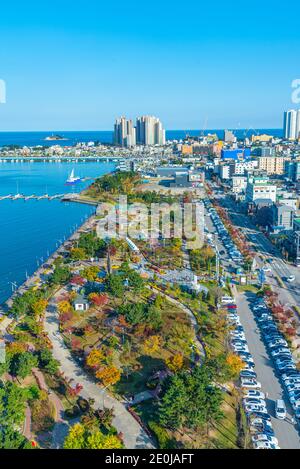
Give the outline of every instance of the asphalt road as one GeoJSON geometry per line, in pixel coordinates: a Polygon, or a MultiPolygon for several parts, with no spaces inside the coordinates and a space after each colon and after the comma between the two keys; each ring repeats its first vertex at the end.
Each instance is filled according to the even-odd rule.
{"type": "Polygon", "coordinates": [[[261,382],[263,392],[268,396],[266,400],[268,411],[271,417],[274,431],[279,443],[280,448],[285,449],[300,449],[300,440],[297,428],[291,423],[292,413],[288,400],[284,395],[284,391],[276,374],[271,360],[268,355],[265,345],[260,336],[260,332],[256,323],[248,301],[247,294],[237,293],[236,300],[240,319],[244,329],[249,349],[253,357],[255,364],[255,370],[259,382],[261,382]],[[287,409],[287,420],[280,420],[276,418],[274,410],[275,406],[275,400],[284,398],[287,409]]]}
{"type": "MultiPolygon", "coordinates": [[[[255,363],[255,369],[258,379],[261,383],[263,392],[267,393],[268,396],[266,400],[268,411],[271,417],[275,435],[279,442],[279,446],[283,449],[289,449],[300,448],[300,442],[298,430],[291,422],[292,415],[291,408],[282,388],[279,380],[276,375],[273,363],[269,356],[263,341],[260,336],[260,332],[256,323],[248,301],[252,293],[237,293],[236,299],[241,322],[244,328],[247,343],[255,363]],[[284,399],[287,407],[287,420],[280,420],[275,418],[274,406],[276,399],[284,399]]],[[[233,220],[238,226],[242,227],[247,236],[257,230],[252,227],[247,217],[234,213],[235,219],[233,220]]],[[[223,245],[214,227],[210,217],[206,216],[204,221],[209,232],[213,233],[219,249],[224,249],[223,245]]],[[[230,260],[227,253],[222,256],[221,264],[225,269],[230,265],[234,265],[234,262],[230,260]]],[[[285,264],[279,257],[276,262],[282,261],[285,264]]],[[[259,231],[259,237],[263,236],[259,231]]],[[[266,250],[269,247],[265,246],[266,250]]],[[[263,244],[265,242],[260,240],[263,244]]]]}

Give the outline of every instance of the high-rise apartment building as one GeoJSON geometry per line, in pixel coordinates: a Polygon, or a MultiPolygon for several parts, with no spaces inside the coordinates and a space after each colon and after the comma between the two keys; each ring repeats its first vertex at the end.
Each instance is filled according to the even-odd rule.
{"type": "Polygon", "coordinates": [[[127,147],[131,147],[136,145],[136,130],[133,125],[133,121],[129,120],[124,117],[121,117],[116,120],[114,127],[114,141],[115,145],[127,147]]]}
{"type": "Polygon", "coordinates": [[[153,116],[142,116],[137,118],[136,127],[136,140],[138,144],[147,145],[156,145],[154,144],[163,145],[165,142],[165,131],[163,128],[162,124],[159,119],[153,116]]]}
{"type": "Polygon", "coordinates": [[[284,123],[283,128],[284,134],[284,138],[291,140],[294,140],[299,138],[300,130],[300,110],[297,111],[295,110],[284,111],[284,123]]]}

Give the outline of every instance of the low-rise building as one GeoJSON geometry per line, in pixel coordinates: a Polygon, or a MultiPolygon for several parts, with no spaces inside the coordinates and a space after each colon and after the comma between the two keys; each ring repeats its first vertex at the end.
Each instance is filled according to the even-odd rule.
{"type": "Polygon", "coordinates": [[[261,176],[255,177],[256,176],[248,178],[246,189],[246,202],[251,203],[258,199],[270,199],[274,204],[276,201],[276,190],[277,190],[276,186],[269,183],[269,179],[265,176],[261,176]]]}
{"type": "Polygon", "coordinates": [[[295,214],[295,210],[292,207],[278,203],[271,206],[271,222],[270,227],[272,232],[276,233],[284,231],[289,231],[293,229],[293,223],[295,214]]]}
{"type": "Polygon", "coordinates": [[[235,174],[231,177],[232,185],[232,192],[236,194],[239,194],[245,192],[247,184],[247,178],[248,177],[236,174],[235,174]]]}
{"type": "Polygon", "coordinates": [[[258,167],[259,169],[267,172],[267,174],[273,174],[280,175],[284,174],[284,166],[285,158],[280,156],[260,156],[262,157],[258,157],[258,167]]]}

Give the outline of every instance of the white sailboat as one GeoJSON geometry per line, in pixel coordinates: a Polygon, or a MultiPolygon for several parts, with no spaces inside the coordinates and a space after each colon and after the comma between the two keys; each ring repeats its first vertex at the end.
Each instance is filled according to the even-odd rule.
{"type": "Polygon", "coordinates": [[[76,176],[75,175],[74,170],[73,168],[66,182],[66,184],[75,184],[81,181],[81,178],[76,176]]]}

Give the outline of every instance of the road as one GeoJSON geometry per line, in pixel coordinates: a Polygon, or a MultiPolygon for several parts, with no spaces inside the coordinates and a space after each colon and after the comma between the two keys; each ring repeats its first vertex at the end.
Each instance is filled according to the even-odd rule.
{"type": "MultiPolygon", "coordinates": [[[[266,400],[269,413],[270,413],[275,434],[279,442],[279,446],[283,449],[287,449],[300,448],[300,442],[298,430],[290,422],[292,414],[290,406],[282,388],[279,380],[275,373],[274,365],[269,357],[252,312],[249,306],[249,299],[252,293],[240,293],[236,292],[236,298],[238,310],[242,326],[243,325],[248,346],[254,360],[255,368],[258,378],[262,385],[262,391],[268,394],[268,398],[266,400]],[[274,401],[277,399],[284,399],[288,410],[288,417],[286,421],[276,419],[274,416],[274,401]]],[[[257,229],[251,226],[247,216],[243,216],[234,212],[231,202],[223,199],[223,205],[230,209],[230,215],[234,224],[242,229],[246,236],[253,235],[254,229],[257,234],[257,229]]],[[[221,259],[221,264],[225,270],[230,266],[236,266],[234,262],[230,259],[212,223],[210,217],[206,216],[205,221],[206,226],[209,231],[214,234],[215,240],[219,250],[224,249],[225,253],[221,259]]],[[[259,232],[257,237],[261,243],[265,243],[260,238],[263,234],[259,232]]],[[[268,249],[267,245],[264,249],[268,249]]]]}
{"type": "Polygon", "coordinates": [[[300,449],[300,443],[299,434],[296,427],[291,423],[292,413],[288,400],[285,396],[284,398],[288,412],[288,416],[286,420],[279,420],[274,417],[274,412],[275,400],[283,398],[284,393],[279,380],[275,373],[272,361],[269,357],[265,346],[260,336],[260,331],[259,331],[252,312],[249,306],[248,298],[252,295],[238,293],[236,297],[237,305],[242,326],[243,326],[250,353],[252,354],[255,364],[255,370],[258,380],[262,385],[262,389],[267,395],[266,401],[269,414],[270,414],[274,431],[279,443],[280,448],[285,449],[300,449]]]}
{"type": "Polygon", "coordinates": [[[236,227],[241,229],[248,239],[254,246],[257,252],[261,254],[266,259],[270,259],[273,272],[281,278],[285,286],[285,290],[288,292],[290,299],[295,304],[300,304],[300,269],[288,263],[282,258],[281,254],[266,237],[251,221],[247,215],[238,211],[238,207],[230,197],[221,198],[222,205],[228,209],[231,220],[236,227]],[[291,275],[295,275],[295,281],[290,283],[284,280],[291,275]]]}

